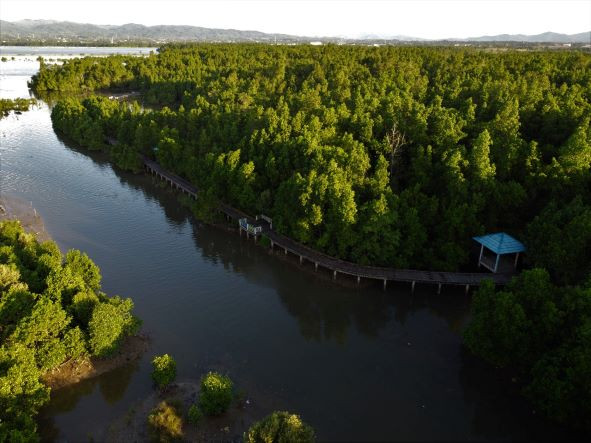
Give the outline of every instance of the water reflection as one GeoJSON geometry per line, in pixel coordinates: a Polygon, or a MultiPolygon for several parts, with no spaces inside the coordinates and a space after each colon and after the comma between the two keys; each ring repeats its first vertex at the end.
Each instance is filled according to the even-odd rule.
{"type": "Polygon", "coordinates": [[[106,154],[79,148],[61,139],[68,149],[91,158],[96,165],[111,168],[122,185],[142,192],[147,199],[157,202],[164,212],[168,221],[179,227],[190,221],[192,225],[194,243],[201,256],[212,263],[223,265],[224,269],[241,274],[250,282],[276,290],[286,310],[297,319],[302,336],[309,340],[320,341],[332,341],[345,345],[350,328],[369,338],[375,338],[392,319],[403,326],[411,313],[426,309],[446,321],[452,330],[459,331],[465,321],[469,300],[460,289],[451,287],[445,289],[439,296],[431,286],[417,286],[416,294],[411,294],[409,284],[391,284],[388,290],[382,291],[380,283],[364,282],[361,289],[356,288],[352,279],[346,276],[338,276],[343,282],[333,283],[328,273],[320,269],[316,274],[310,264],[298,265],[296,257],[285,256],[279,251],[271,252],[239,236],[236,230],[232,229],[204,227],[202,223],[193,219],[188,210],[180,205],[176,198],[179,194],[165,186],[163,182],[151,176],[126,172],[111,164],[106,154]],[[303,284],[303,280],[315,288],[311,291],[303,284]]]}
{"type": "Polygon", "coordinates": [[[41,410],[39,417],[41,436],[44,441],[54,441],[58,439],[60,433],[59,428],[56,424],[55,417],[68,412],[75,410],[82,398],[87,397],[98,392],[102,399],[109,405],[114,405],[123,398],[134,375],[139,370],[139,360],[135,360],[106,374],[96,377],[81,381],[73,385],[52,391],[50,403],[41,410]]]}
{"type": "Polygon", "coordinates": [[[530,412],[518,406],[522,400],[500,380],[493,370],[487,371],[462,354],[460,332],[466,321],[469,300],[462,291],[445,288],[440,296],[433,287],[419,287],[413,296],[408,284],[390,285],[384,293],[379,283],[357,286],[341,275],[336,286],[327,272],[315,272],[310,264],[299,265],[296,257],[273,254],[233,232],[196,223],[178,203],[175,193],[147,175],[128,174],[111,165],[104,154],[62,147],[52,131],[47,107],[23,116],[10,127],[10,147],[3,159],[9,190],[20,187],[26,199],[33,200],[46,219],[49,230],[62,246],[83,248],[102,268],[106,293],[130,296],[136,301],[136,311],[155,340],[150,350],[131,372],[114,372],[52,395],[52,403],[45,412],[44,435],[75,441],[99,435],[112,419],[123,416],[129,407],[152,391],[149,360],[153,354],[168,352],[178,358],[179,378],[194,379],[210,367],[229,373],[240,387],[273,409],[299,410],[316,428],[322,440],[383,439],[518,439],[552,435],[552,424],[530,420],[530,412]]]}

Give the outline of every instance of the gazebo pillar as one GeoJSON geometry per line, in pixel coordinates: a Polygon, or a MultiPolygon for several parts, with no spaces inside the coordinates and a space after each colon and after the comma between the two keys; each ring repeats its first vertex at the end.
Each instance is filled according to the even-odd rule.
{"type": "Polygon", "coordinates": [[[514,265],[515,270],[517,266],[520,253],[518,252],[516,255],[514,265]]]}
{"type": "Polygon", "coordinates": [[[500,254],[497,254],[497,256],[495,264],[494,271],[492,272],[497,272],[498,265],[500,257],[500,254]]]}

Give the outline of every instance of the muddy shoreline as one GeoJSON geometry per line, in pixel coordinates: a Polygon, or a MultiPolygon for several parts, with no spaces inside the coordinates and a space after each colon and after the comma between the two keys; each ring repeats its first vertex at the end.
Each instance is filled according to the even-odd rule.
{"type": "Polygon", "coordinates": [[[55,390],[78,383],[83,380],[89,379],[111,371],[118,368],[139,358],[145,353],[149,346],[150,340],[148,336],[144,334],[137,334],[126,338],[114,355],[103,359],[88,357],[76,360],[70,360],[63,363],[56,368],[42,376],[42,381],[53,390],[55,390]]]}

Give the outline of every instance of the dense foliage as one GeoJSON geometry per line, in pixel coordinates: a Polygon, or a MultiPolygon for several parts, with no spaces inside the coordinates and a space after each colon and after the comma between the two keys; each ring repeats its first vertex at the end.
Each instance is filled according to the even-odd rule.
{"type": "Polygon", "coordinates": [[[465,342],[471,350],[497,366],[510,368],[517,371],[526,381],[525,392],[542,411],[560,421],[591,429],[591,281],[582,287],[558,287],[553,284],[547,271],[540,269],[525,271],[504,290],[496,293],[492,282],[486,282],[474,296],[472,309],[474,318],[465,332],[465,342]]]}
{"type": "Polygon", "coordinates": [[[152,361],[153,370],[152,373],[152,378],[157,385],[160,389],[166,388],[169,384],[173,382],[176,377],[177,370],[176,369],[176,361],[168,353],[163,355],[154,357],[152,361]]]}
{"type": "MultiPolygon", "coordinates": [[[[167,105],[156,111],[102,97],[70,98],[58,102],[52,113],[55,128],[79,144],[94,149],[108,149],[119,166],[137,170],[141,153],[149,156],[198,185],[204,197],[217,198],[249,212],[271,215],[277,229],[309,245],[344,259],[379,265],[452,270],[467,264],[471,236],[501,229],[526,238],[529,225],[537,215],[563,211],[566,219],[572,214],[564,208],[580,193],[582,209],[589,208],[589,167],[591,160],[591,56],[580,52],[488,53],[484,51],[436,48],[267,46],[263,45],[202,45],[194,47],[166,47],[158,54],[143,58],[120,56],[76,59],[59,66],[43,65],[32,83],[37,92],[81,93],[110,87],[142,91],[145,104],[167,105]]],[[[559,255],[542,253],[547,266],[566,267],[559,255]]]]}
{"type": "Polygon", "coordinates": [[[260,421],[253,424],[245,434],[243,439],[247,443],[288,443],[292,442],[305,443],[311,443],[315,441],[315,436],[314,431],[310,426],[303,422],[298,415],[282,411],[276,411],[271,414],[260,421]]]}
{"type": "Polygon", "coordinates": [[[166,443],[179,440],[182,438],[183,434],[182,428],[183,424],[182,418],[178,411],[178,407],[163,400],[148,416],[148,423],[151,440],[162,443],[166,443]]]}
{"type": "Polygon", "coordinates": [[[85,147],[107,150],[118,165],[132,170],[140,168],[140,155],[146,155],[199,186],[201,199],[208,202],[220,200],[249,212],[268,214],[277,230],[326,253],[360,263],[405,268],[456,270],[468,264],[472,235],[505,230],[523,240],[528,248],[525,265],[537,268],[500,293],[485,285],[474,301],[474,323],[465,336],[470,349],[499,366],[514,366],[527,377],[528,394],[538,406],[559,420],[585,424],[578,414],[588,413],[589,387],[580,375],[589,368],[589,317],[586,312],[591,274],[591,55],[578,51],[492,52],[483,50],[442,48],[337,46],[203,45],[165,48],[146,58],[120,57],[72,59],[61,66],[42,65],[32,84],[37,93],[87,93],[100,89],[138,90],[149,108],[95,96],[84,99],[72,97],[57,102],[51,115],[56,130],[85,147]],[[514,324],[527,325],[518,331],[514,324]]]}
{"type": "Polygon", "coordinates": [[[199,406],[204,414],[211,415],[219,415],[226,411],[232,402],[233,396],[233,384],[229,377],[215,372],[210,372],[201,378],[199,400],[199,406]]]}
{"type": "Polygon", "coordinates": [[[51,241],[39,243],[32,234],[25,233],[20,224],[15,221],[0,222],[0,442],[7,441],[36,440],[36,426],[34,418],[38,410],[49,398],[49,390],[40,380],[43,374],[55,368],[67,360],[88,356],[103,356],[113,351],[124,336],[135,331],[139,325],[139,321],[131,315],[132,300],[116,297],[110,298],[100,291],[100,273],[98,268],[85,254],[75,250],[69,251],[64,259],[57,245],[51,241]]]}

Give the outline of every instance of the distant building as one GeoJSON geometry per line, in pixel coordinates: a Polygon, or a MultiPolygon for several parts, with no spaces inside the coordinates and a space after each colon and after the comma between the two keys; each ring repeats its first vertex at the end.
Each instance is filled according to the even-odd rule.
{"type": "Polygon", "coordinates": [[[313,41],[311,42],[310,43],[310,44],[315,46],[319,46],[323,44],[321,41],[313,41]]]}

